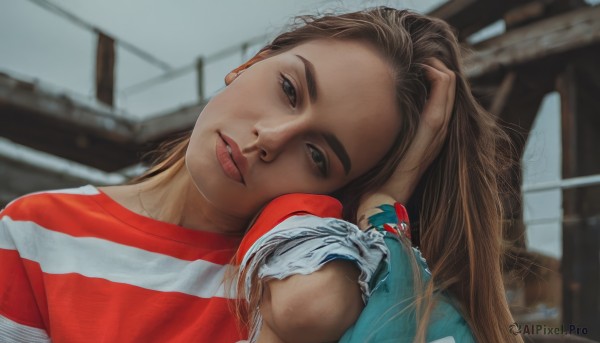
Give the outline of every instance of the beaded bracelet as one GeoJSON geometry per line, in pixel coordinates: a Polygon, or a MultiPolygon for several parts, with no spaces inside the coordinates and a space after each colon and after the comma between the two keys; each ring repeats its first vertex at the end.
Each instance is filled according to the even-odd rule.
{"type": "Polygon", "coordinates": [[[395,202],[393,206],[389,204],[384,204],[378,207],[382,212],[374,214],[368,217],[369,230],[374,228],[381,232],[386,231],[396,235],[403,236],[411,240],[410,226],[408,214],[406,209],[402,204],[395,202]]]}

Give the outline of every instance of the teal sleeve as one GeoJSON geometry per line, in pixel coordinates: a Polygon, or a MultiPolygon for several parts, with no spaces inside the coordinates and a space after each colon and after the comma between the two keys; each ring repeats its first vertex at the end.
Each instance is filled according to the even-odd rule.
{"type": "MultiPolygon", "coordinates": [[[[425,283],[430,277],[426,262],[417,249],[404,247],[401,242],[391,235],[386,235],[385,242],[390,251],[390,263],[389,274],[382,273],[384,279],[374,280],[377,284],[358,320],[341,338],[340,343],[393,342],[411,342],[414,338],[417,326],[414,302],[413,268],[408,254],[411,253],[415,255],[419,271],[425,283]]],[[[474,342],[474,338],[468,325],[460,313],[452,304],[448,296],[441,294],[436,296],[436,303],[427,330],[426,342],[433,342],[437,340],[444,343],[459,342],[474,342]]]]}

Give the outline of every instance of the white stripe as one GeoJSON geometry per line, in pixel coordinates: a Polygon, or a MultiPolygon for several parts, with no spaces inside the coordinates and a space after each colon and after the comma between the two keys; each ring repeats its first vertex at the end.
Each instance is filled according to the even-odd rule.
{"type": "Polygon", "coordinates": [[[455,343],[455,341],[453,337],[452,336],[448,336],[443,338],[430,342],[431,343],[455,343]]]}
{"type": "Polygon", "coordinates": [[[0,315],[0,343],[49,343],[50,340],[45,330],[40,329],[20,324],[0,315]]]}
{"type": "Polygon", "coordinates": [[[71,188],[51,190],[47,190],[36,192],[30,193],[23,196],[15,199],[8,203],[6,207],[7,209],[13,203],[19,200],[25,196],[50,193],[55,194],[69,194],[92,195],[96,195],[101,193],[97,188],[92,185],[86,185],[79,187],[75,188],[71,188]]]}
{"type": "Polygon", "coordinates": [[[48,194],[46,193],[55,194],[71,194],[92,195],[96,195],[100,193],[98,189],[92,185],[87,185],[75,188],[70,188],[50,190],[46,190],[37,192],[30,193],[27,195],[40,194],[48,194]]]}
{"type": "Polygon", "coordinates": [[[33,194],[48,193],[69,194],[93,195],[95,195],[100,194],[99,190],[95,187],[91,185],[86,185],[76,188],[58,189],[54,190],[50,190],[33,193],[33,194]]]}
{"type": "Polygon", "coordinates": [[[39,263],[43,272],[50,274],[59,274],[76,273],[89,277],[101,278],[114,282],[129,284],[153,290],[167,292],[171,291],[184,293],[204,298],[216,297],[225,297],[223,278],[227,266],[220,265],[202,260],[190,261],[178,259],[173,257],[136,248],[93,237],[76,237],[46,229],[33,222],[13,220],[6,215],[0,221],[0,248],[19,251],[20,256],[39,263]]]}

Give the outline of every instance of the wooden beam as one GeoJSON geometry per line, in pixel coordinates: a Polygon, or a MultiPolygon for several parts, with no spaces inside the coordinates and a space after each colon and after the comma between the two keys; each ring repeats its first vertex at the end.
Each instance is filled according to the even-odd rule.
{"type": "Polygon", "coordinates": [[[56,121],[52,118],[19,108],[8,106],[0,106],[3,122],[0,126],[0,135],[16,143],[57,156],[108,171],[114,171],[136,163],[139,158],[138,154],[143,147],[128,141],[115,140],[110,136],[103,135],[89,130],[84,127],[71,124],[67,122],[56,121]]]}
{"type": "Polygon", "coordinates": [[[600,44],[600,6],[575,10],[565,14],[542,20],[533,24],[510,31],[501,36],[490,39],[474,46],[472,54],[465,57],[464,63],[465,67],[465,72],[469,78],[479,78],[491,73],[550,56],[555,56],[585,47],[600,44]]]}
{"type": "Polygon", "coordinates": [[[114,171],[138,163],[143,152],[153,148],[157,143],[166,139],[173,134],[192,129],[205,104],[195,104],[151,117],[142,119],[130,116],[121,111],[102,106],[93,101],[86,102],[82,99],[73,98],[63,93],[55,92],[36,83],[24,82],[0,73],[0,113],[2,113],[2,125],[0,125],[0,136],[5,137],[17,143],[106,171],[114,171]]]}
{"type": "Polygon", "coordinates": [[[427,14],[439,18],[449,22],[456,22],[456,17],[463,13],[464,13],[477,4],[477,0],[456,0],[454,1],[447,1],[427,14]]]}
{"type": "Polygon", "coordinates": [[[81,99],[74,98],[64,93],[56,92],[42,85],[19,80],[0,73],[0,106],[6,106],[15,107],[41,117],[47,117],[52,121],[64,125],[77,127],[101,134],[116,141],[128,141],[138,120],[130,118],[125,112],[103,106],[99,106],[94,102],[85,102],[81,99]]]}
{"type": "Polygon", "coordinates": [[[125,144],[133,142],[140,144],[152,140],[159,139],[174,132],[186,130],[192,128],[205,103],[193,104],[142,119],[137,118],[117,109],[111,109],[91,103],[85,103],[64,93],[57,93],[37,84],[21,81],[0,73],[0,107],[18,108],[22,111],[29,112],[34,118],[47,118],[50,123],[62,126],[70,126],[116,142],[125,144]]]}
{"type": "Polygon", "coordinates": [[[16,144],[0,137],[0,208],[19,196],[29,193],[42,190],[74,187],[89,184],[102,185],[122,183],[128,179],[126,175],[115,173],[108,173],[83,165],[16,144]]]}
{"type": "Polygon", "coordinates": [[[532,0],[505,0],[501,1],[493,0],[453,0],[446,2],[435,9],[428,13],[428,15],[443,19],[456,29],[460,40],[464,40],[472,34],[502,18],[505,12],[511,9],[531,1],[532,0]]]}
{"type": "Polygon", "coordinates": [[[506,29],[509,30],[515,27],[520,26],[524,23],[534,20],[543,16],[545,12],[546,7],[544,3],[540,1],[532,2],[512,9],[508,11],[504,14],[504,20],[506,29]]]}
{"type": "Polygon", "coordinates": [[[114,85],[115,79],[114,75],[115,57],[115,43],[114,39],[101,32],[98,32],[98,38],[96,60],[96,96],[99,101],[112,107],[114,104],[114,85]]]}
{"type": "Polygon", "coordinates": [[[489,111],[494,114],[500,114],[507,104],[508,99],[511,92],[513,88],[515,82],[516,76],[515,72],[509,72],[504,78],[500,84],[492,101],[489,111]]]}

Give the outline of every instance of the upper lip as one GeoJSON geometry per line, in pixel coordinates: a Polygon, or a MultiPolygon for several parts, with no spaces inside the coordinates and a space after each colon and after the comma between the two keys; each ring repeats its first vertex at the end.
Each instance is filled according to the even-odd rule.
{"type": "Polygon", "coordinates": [[[248,167],[248,163],[247,159],[241,152],[237,143],[233,139],[226,135],[222,133],[220,133],[221,138],[224,140],[227,145],[231,148],[233,160],[235,164],[238,168],[242,176],[242,180],[245,182],[244,177],[246,173],[248,167]]]}

